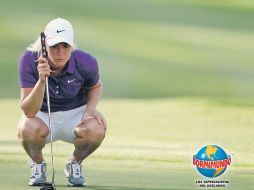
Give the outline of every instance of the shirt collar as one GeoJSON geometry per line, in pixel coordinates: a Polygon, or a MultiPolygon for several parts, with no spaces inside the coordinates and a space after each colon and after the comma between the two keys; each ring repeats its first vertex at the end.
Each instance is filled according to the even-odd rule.
{"type": "Polygon", "coordinates": [[[71,56],[68,62],[67,68],[66,71],[67,73],[74,74],[75,66],[75,60],[74,55],[75,54],[71,53],[71,56]]]}

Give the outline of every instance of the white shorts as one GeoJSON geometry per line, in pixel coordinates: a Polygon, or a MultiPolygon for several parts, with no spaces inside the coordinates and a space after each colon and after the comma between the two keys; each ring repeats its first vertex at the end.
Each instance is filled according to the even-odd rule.
{"type": "MultiPolygon", "coordinates": [[[[86,105],[79,107],[71,110],[55,112],[51,113],[51,122],[52,136],[52,140],[55,141],[60,140],[71,143],[74,143],[74,140],[76,137],[74,133],[74,128],[81,123],[81,120],[84,113],[86,109],[86,105]]],[[[49,128],[49,120],[48,113],[43,112],[39,111],[36,115],[36,117],[40,118],[49,128]]],[[[50,143],[50,132],[49,134],[46,138],[46,143],[50,143]]]]}

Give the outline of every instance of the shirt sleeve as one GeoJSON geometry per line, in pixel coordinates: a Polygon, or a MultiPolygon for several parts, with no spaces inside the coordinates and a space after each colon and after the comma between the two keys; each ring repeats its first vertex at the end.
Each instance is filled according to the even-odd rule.
{"type": "Polygon", "coordinates": [[[86,88],[89,88],[93,86],[98,82],[99,78],[99,69],[96,59],[92,57],[90,57],[89,63],[87,67],[86,74],[86,79],[85,83],[86,88]]]}
{"type": "Polygon", "coordinates": [[[26,51],[20,56],[19,61],[19,83],[21,88],[33,88],[35,85],[38,79],[37,62],[36,64],[35,55],[30,51],[26,51]]]}

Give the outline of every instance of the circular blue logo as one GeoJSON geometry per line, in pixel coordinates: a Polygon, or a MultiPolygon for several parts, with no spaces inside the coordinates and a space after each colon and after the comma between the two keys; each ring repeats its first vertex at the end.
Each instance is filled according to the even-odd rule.
{"type": "Polygon", "coordinates": [[[212,178],[217,177],[223,174],[227,168],[227,166],[231,164],[231,156],[226,154],[226,152],[220,147],[216,145],[207,145],[200,149],[197,154],[193,156],[193,165],[196,166],[197,169],[200,174],[206,177],[212,178]]]}

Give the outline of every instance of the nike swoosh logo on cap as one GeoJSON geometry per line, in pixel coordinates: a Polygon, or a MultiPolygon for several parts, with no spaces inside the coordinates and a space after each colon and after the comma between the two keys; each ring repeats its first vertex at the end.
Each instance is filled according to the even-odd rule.
{"type": "Polygon", "coordinates": [[[57,34],[58,33],[65,31],[66,30],[57,30],[57,34]]]}

